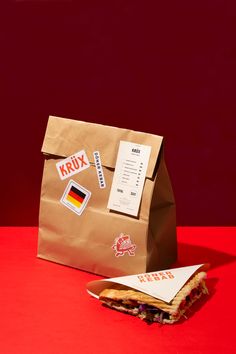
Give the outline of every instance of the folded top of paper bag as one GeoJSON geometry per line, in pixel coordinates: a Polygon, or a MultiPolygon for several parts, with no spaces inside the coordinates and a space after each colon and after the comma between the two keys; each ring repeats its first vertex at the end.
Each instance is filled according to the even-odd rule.
{"type": "Polygon", "coordinates": [[[156,298],[169,303],[175,296],[184,285],[195,273],[208,268],[208,264],[201,264],[197,265],[189,266],[180,268],[168,269],[159,271],[140,274],[126,276],[106,279],[92,281],[87,284],[87,292],[98,299],[101,291],[105,289],[110,288],[115,284],[121,284],[142,292],[152,296],[156,298]]]}

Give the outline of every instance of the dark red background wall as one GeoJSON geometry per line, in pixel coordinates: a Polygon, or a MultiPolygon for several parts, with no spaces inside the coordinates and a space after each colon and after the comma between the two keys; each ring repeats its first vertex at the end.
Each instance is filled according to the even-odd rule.
{"type": "Polygon", "coordinates": [[[180,1],[102,1],[45,1],[12,1],[2,6],[0,27],[1,57],[0,65],[1,85],[1,137],[0,141],[1,155],[1,199],[0,225],[37,225],[43,158],[40,151],[49,114],[139,130],[164,135],[166,160],[172,180],[177,206],[177,221],[179,225],[236,225],[236,200],[235,186],[236,176],[235,160],[236,152],[235,90],[236,74],[235,68],[236,56],[235,37],[236,8],[235,1],[218,0],[180,1]]]}

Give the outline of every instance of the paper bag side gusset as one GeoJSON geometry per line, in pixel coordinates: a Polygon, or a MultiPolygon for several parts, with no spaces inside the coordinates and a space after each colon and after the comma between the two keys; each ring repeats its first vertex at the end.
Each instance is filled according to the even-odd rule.
{"type": "Polygon", "coordinates": [[[147,270],[148,272],[169,267],[172,264],[177,260],[177,247],[176,224],[176,213],[175,200],[169,176],[164,159],[164,150],[162,146],[158,160],[155,179],[149,218],[149,226],[148,245],[147,270]],[[156,263],[158,258],[158,264],[156,263]]]}

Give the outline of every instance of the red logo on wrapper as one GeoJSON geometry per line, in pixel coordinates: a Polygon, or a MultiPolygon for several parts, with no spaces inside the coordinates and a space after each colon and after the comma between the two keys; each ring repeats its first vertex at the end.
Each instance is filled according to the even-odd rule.
{"type": "Polygon", "coordinates": [[[115,256],[117,257],[122,256],[126,253],[128,253],[129,256],[135,256],[135,253],[136,245],[132,243],[132,242],[129,235],[128,235],[121,233],[115,240],[114,244],[113,244],[112,248],[115,252],[115,256]]]}

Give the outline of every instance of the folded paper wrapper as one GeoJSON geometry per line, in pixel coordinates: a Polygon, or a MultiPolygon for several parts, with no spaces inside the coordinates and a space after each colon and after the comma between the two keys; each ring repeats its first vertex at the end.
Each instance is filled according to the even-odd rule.
{"type": "Polygon", "coordinates": [[[88,293],[96,298],[99,298],[99,294],[105,289],[110,288],[116,284],[121,284],[152,296],[165,302],[170,303],[176,295],[190,278],[196,273],[201,271],[205,271],[209,268],[209,264],[200,264],[198,265],[189,266],[180,268],[168,269],[159,271],[140,274],[126,276],[106,279],[92,281],[87,284],[87,289],[88,293]]]}

